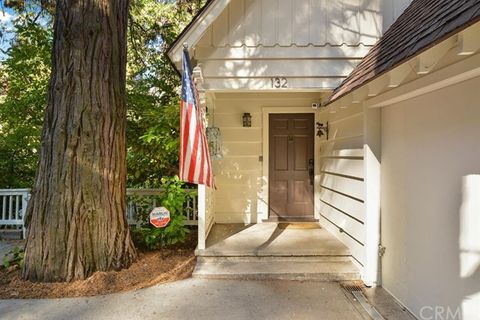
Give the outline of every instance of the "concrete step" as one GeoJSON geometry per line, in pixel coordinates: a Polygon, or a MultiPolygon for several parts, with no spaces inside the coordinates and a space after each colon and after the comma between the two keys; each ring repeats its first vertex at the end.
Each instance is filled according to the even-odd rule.
{"type": "Polygon", "coordinates": [[[292,280],[340,281],[360,280],[360,274],[349,258],[340,256],[334,257],[308,257],[293,256],[289,257],[198,257],[197,264],[193,273],[193,277],[197,278],[218,279],[233,279],[256,280],[269,279],[292,280]]]}
{"type": "Polygon", "coordinates": [[[329,257],[342,256],[347,257],[351,256],[350,250],[346,247],[342,245],[337,247],[322,246],[301,248],[302,247],[280,248],[269,247],[261,248],[232,248],[227,246],[223,247],[216,247],[214,246],[203,250],[195,249],[195,255],[205,257],[267,257],[271,256],[276,257],[300,256],[323,257],[329,257]]]}

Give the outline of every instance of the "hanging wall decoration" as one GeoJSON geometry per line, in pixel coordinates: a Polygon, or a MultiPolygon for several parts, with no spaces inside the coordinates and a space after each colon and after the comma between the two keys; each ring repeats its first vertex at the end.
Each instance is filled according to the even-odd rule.
{"type": "Polygon", "coordinates": [[[328,141],[329,137],[329,124],[327,121],[326,124],[318,122],[316,122],[317,130],[317,135],[318,137],[322,137],[322,136],[326,135],[326,138],[328,141]]]}
{"type": "Polygon", "coordinates": [[[210,155],[213,160],[223,159],[223,144],[221,132],[219,128],[215,126],[215,109],[213,110],[212,119],[212,126],[207,127],[206,130],[207,141],[208,141],[210,155]]]}

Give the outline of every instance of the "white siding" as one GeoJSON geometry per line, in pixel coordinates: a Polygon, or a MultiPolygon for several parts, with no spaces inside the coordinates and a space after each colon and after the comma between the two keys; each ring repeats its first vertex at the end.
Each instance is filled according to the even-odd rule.
{"type": "Polygon", "coordinates": [[[216,46],[228,44],[233,47],[239,47],[244,45],[255,46],[286,46],[311,44],[317,46],[328,44],[336,46],[345,44],[350,45],[357,45],[361,43],[365,45],[373,45],[382,33],[384,15],[391,20],[393,14],[399,11],[398,5],[392,8],[381,0],[366,1],[354,0],[340,0],[336,1],[324,0],[256,0],[232,0],[223,13],[226,17],[218,18],[208,30],[207,34],[225,29],[225,39],[216,38],[212,43],[209,37],[203,40],[202,46],[216,46]]]}
{"type": "Polygon", "coordinates": [[[209,123],[221,128],[224,146],[224,159],[213,161],[214,170],[217,187],[215,194],[215,222],[220,223],[249,223],[258,221],[262,218],[267,217],[266,206],[261,205],[267,202],[264,190],[266,184],[263,171],[263,163],[259,158],[263,153],[263,117],[262,108],[267,107],[280,107],[293,113],[297,107],[310,107],[312,102],[320,101],[322,94],[318,93],[216,93],[213,105],[209,105],[209,123]],[[245,111],[252,114],[252,127],[248,128],[242,127],[242,116],[245,111]]]}
{"type": "MultiPolygon", "coordinates": [[[[480,92],[480,77],[381,109],[382,110],[382,243],[387,249],[382,261],[383,286],[418,316],[422,316],[421,308],[425,306],[448,309],[454,314],[459,311],[463,314],[462,319],[480,319],[480,276],[480,233],[479,206],[470,206],[480,193],[480,92]],[[466,181],[477,181],[477,186],[464,183],[466,181]]],[[[434,317],[434,309],[424,309],[423,317],[434,317]]],[[[446,311],[437,317],[448,318],[446,311]]]]}
{"type": "Polygon", "coordinates": [[[318,214],[321,224],[349,247],[355,260],[363,266],[365,255],[365,214],[364,203],[365,199],[363,135],[363,113],[360,104],[346,109],[338,109],[337,113],[322,112],[319,117],[319,121],[323,123],[329,122],[330,131],[328,140],[322,136],[318,152],[317,182],[320,186],[318,200],[318,214]]]}
{"type": "Polygon", "coordinates": [[[384,19],[393,20],[394,7],[389,0],[374,0],[370,1],[350,0],[331,1],[327,0],[233,0],[207,29],[192,51],[193,57],[202,67],[205,81],[204,86],[206,90],[251,89],[259,90],[272,89],[271,78],[279,76],[288,78],[288,89],[297,89],[316,88],[331,89],[337,86],[346,77],[382,34],[384,19]]]}
{"type": "Polygon", "coordinates": [[[204,88],[211,90],[229,90],[233,89],[254,90],[272,89],[271,77],[287,77],[289,86],[281,90],[302,89],[332,89],[338,86],[367,52],[410,2],[410,0],[282,0],[219,0],[213,2],[196,21],[192,28],[188,29],[169,54],[177,66],[181,68],[182,44],[188,43],[191,57],[206,69],[204,88]]]}

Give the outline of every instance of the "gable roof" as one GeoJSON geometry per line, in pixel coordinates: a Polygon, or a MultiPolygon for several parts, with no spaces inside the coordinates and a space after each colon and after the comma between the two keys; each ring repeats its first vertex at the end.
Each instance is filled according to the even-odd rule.
{"type": "Polygon", "coordinates": [[[180,41],[185,35],[193,26],[195,23],[199,18],[215,0],[207,0],[205,3],[193,17],[189,23],[187,25],[175,39],[168,49],[168,53],[169,52],[173,49],[172,48],[179,44],[180,41]]]}
{"type": "Polygon", "coordinates": [[[181,32],[170,46],[167,52],[167,55],[173,64],[181,62],[181,55],[183,51],[183,43],[186,42],[190,47],[196,43],[201,37],[212,21],[214,21],[218,16],[227,6],[231,0],[207,0],[203,7],[199,10],[186,27],[181,32]]]}
{"type": "Polygon", "coordinates": [[[327,105],[333,102],[410,59],[480,20],[480,0],[414,0],[385,33],[347,78],[335,89],[327,102],[327,105]]]}

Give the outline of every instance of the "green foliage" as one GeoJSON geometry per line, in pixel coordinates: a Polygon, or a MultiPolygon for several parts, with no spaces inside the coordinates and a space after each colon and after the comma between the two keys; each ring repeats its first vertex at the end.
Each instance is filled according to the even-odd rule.
{"type": "Polygon", "coordinates": [[[22,248],[18,247],[14,247],[11,251],[4,255],[3,260],[3,266],[4,268],[8,268],[11,266],[16,265],[20,267],[24,266],[23,265],[24,257],[24,251],[22,248]]]}
{"type": "MultiPolygon", "coordinates": [[[[169,46],[205,1],[201,0],[131,0],[129,19],[127,73],[127,142],[128,186],[133,187],[157,187],[161,185],[160,177],[175,175],[178,169],[179,127],[179,104],[178,97],[180,80],[166,55],[169,46]]],[[[14,6],[17,16],[13,24],[13,38],[10,42],[10,47],[5,53],[6,57],[0,64],[0,188],[31,187],[33,182],[40,144],[40,135],[47,98],[47,90],[50,73],[51,51],[53,41],[52,24],[54,10],[53,1],[26,0],[14,6]]]]}
{"type": "Polygon", "coordinates": [[[52,42],[52,30],[38,22],[38,14],[34,16],[33,12],[23,12],[18,15],[13,24],[13,29],[15,33],[15,37],[10,48],[7,52],[7,57],[0,65],[0,78],[1,82],[0,97],[0,187],[4,188],[23,187],[31,187],[36,168],[44,110],[46,106],[46,94],[50,71],[50,53],[52,42]]]}
{"type": "Polygon", "coordinates": [[[128,45],[129,45],[127,70],[128,116],[127,136],[128,144],[128,167],[129,171],[128,182],[130,186],[159,187],[161,176],[171,176],[177,173],[178,167],[179,133],[179,104],[178,95],[180,83],[178,75],[168,59],[166,53],[169,46],[183,28],[190,20],[193,14],[198,11],[204,1],[167,1],[133,0],[130,11],[128,45]]]}
{"type": "Polygon", "coordinates": [[[161,246],[162,236],[164,245],[171,245],[184,242],[190,230],[184,224],[186,217],[184,214],[185,206],[188,199],[194,197],[193,193],[186,191],[184,183],[180,181],[178,177],[174,176],[173,178],[161,178],[161,186],[164,191],[160,197],[159,203],[170,211],[170,223],[164,228],[154,228],[149,222],[149,210],[141,210],[138,217],[143,221],[141,226],[132,230],[133,238],[136,245],[142,247],[150,249],[157,249],[161,246]]]}

